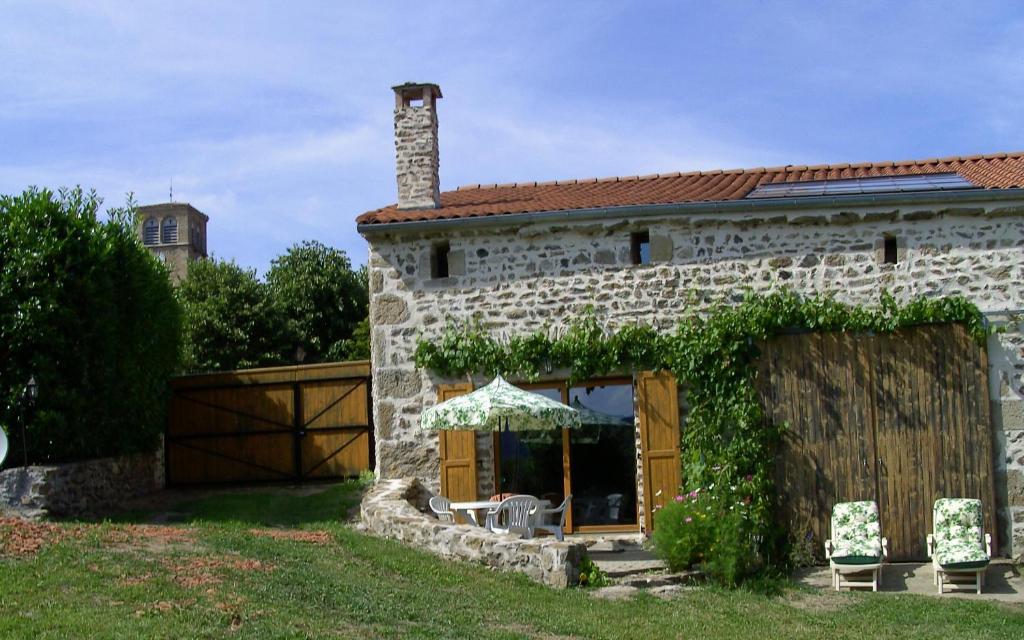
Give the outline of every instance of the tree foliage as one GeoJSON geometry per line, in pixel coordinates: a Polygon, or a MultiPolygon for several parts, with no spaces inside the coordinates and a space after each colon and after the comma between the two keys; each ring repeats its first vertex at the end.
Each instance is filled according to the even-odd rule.
{"type": "Polygon", "coordinates": [[[182,361],[185,369],[190,372],[217,371],[273,365],[289,362],[294,349],[295,340],[283,308],[273,300],[266,285],[259,280],[254,270],[244,269],[233,261],[212,259],[190,262],[187,276],[178,287],[177,294],[183,310],[184,329],[182,361]]]}
{"type": "Polygon", "coordinates": [[[184,312],[183,362],[186,371],[196,372],[291,364],[360,359],[369,358],[368,292],[366,268],[353,270],[345,253],[314,241],[295,245],[273,261],[265,282],[259,279],[255,271],[244,269],[232,261],[207,260],[190,263],[187,277],[177,290],[184,312]]]}
{"type": "Polygon", "coordinates": [[[305,361],[312,362],[354,359],[365,351],[368,356],[368,344],[364,348],[353,336],[362,321],[366,321],[368,310],[367,268],[353,270],[349,259],[344,252],[315,241],[307,241],[290,247],[284,254],[273,261],[266,277],[271,297],[286,311],[290,328],[306,355],[305,361]]]}
{"type": "MultiPolygon", "coordinates": [[[[152,449],[163,428],[168,378],[177,368],[180,315],[165,268],[138,243],[133,224],[134,204],[111,210],[109,222],[96,220],[101,201],[93,194],[77,189],[55,193],[31,188],[18,196],[0,196],[0,371],[0,424],[7,430],[15,453],[22,447],[20,422],[26,420],[30,462],[59,462],[152,449]],[[30,412],[25,404],[25,384],[33,375],[39,386],[38,400],[30,412]]],[[[21,462],[16,454],[8,464],[21,462]]]]}

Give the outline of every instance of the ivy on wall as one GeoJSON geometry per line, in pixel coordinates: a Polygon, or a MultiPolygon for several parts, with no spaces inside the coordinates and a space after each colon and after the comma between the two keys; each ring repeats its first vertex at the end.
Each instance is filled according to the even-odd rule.
{"type": "Polygon", "coordinates": [[[569,369],[570,383],[621,371],[670,370],[687,391],[688,415],[681,434],[683,480],[688,490],[722,480],[723,469],[753,488],[750,514],[756,539],[763,541],[758,552],[768,560],[781,531],[774,521],[773,461],[783,426],[767,423],[754,384],[759,342],[779,333],[796,329],[816,331],[891,332],[904,327],[932,323],[963,323],[974,339],[984,346],[986,331],[983,316],[975,305],[963,297],[918,298],[902,305],[883,290],[878,307],[868,308],[841,303],[830,296],[805,297],[788,290],[765,295],[750,293],[736,306],[718,305],[701,313],[695,312],[683,318],[672,333],[662,333],[645,324],[628,325],[611,332],[601,325],[591,307],[559,334],[546,329],[501,340],[490,334],[479,322],[450,323],[437,341],[419,339],[414,357],[417,366],[451,378],[468,374],[502,375],[533,380],[551,369],[569,369]]]}

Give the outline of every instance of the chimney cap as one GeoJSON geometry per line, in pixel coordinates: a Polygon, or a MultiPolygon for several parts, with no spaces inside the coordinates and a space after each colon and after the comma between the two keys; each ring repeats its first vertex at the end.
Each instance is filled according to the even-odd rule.
{"type": "Polygon", "coordinates": [[[392,87],[396,94],[403,95],[411,93],[422,93],[424,89],[429,89],[435,98],[443,98],[439,85],[432,83],[425,83],[407,82],[392,87]]]}

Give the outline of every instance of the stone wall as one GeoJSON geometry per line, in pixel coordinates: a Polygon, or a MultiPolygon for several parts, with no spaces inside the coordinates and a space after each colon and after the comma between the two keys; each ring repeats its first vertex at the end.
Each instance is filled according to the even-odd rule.
{"type": "Polygon", "coordinates": [[[564,588],[578,583],[580,562],[584,556],[586,547],[581,543],[561,542],[552,537],[525,540],[512,535],[496,534],[477,526],[449,524],[438,521],[433,515],[426,512],[431,493],[415,478],[379,480],[364,497],[361,506],[362,525],[368,530],[378,535],[403,542],[449,559],[473,562],[503,570],[523,573],[536,581],[553,587],[564,588]]]}
{"type": "Polygon", "coordinates": [[[164,485],[163,454],[162,449],[158,452],[120,457],[97,459],[67,464],[11,468],[0,473],[0,511],[32,518],[49,515],[60,517],[74,517],[103,515],[127,500],[160,490],[164,485]]]}
{"type": "Polygon", "coordinates": [[[1018,561],[1024,561],[1024,323],[1017,315],[993,316],[989,319],[1005,332],[989,337],[990,370],[990,397],[992,401],[993,422],[996,427],[995,452],[997,460],[995,489],[998,499],[1005,497],[1005,501],[998,505],[1001,541],[1012,540],[1012,549],[1003,547],[1003,553],[1010,554],[1018,561]]]}
{"type": "MultiPolygon", "coordinates": [[[[996,506],[1005,522],[998,539],[1008,541],[1013,528],[1015,553],[1024,552],[1024,335],[1010,317],[1024,306],[1024,206],[1020,203],[980,203],[966,207],[927,210],[865,207],[853,211],[826,209],[757,214],[682,215],[628,220],[533,223],[445,232],[443,238],[450,243],[449,278],[430,279],[429,251],[440,236],[377,234],[371,235],[370,270],[375,425],[379,471],[383,478],[415,475],[436,491],[439,478],[437,436],[418,430],[419,412],[435,403],[438,383],[452,382],[415,369],[413,357],[417,337],[437,338],[449,319],[477,318],[499,335],[511,335],[547,326],[555,330],[591,306],[609,327],[640,321],[669,330],[683,315],[718,302],[738,301],[748,289],[766,293],[786,287],[804,294],[830,293],[849,303],[875,305],[883,288],[903,301],[916,296],[965,295],[1007,327],[1007,332],[989,341],[990,377],[998,460],[993,463],[1001,480],[996,506]],[[647,230],[650,234],[652,264],[631,265],[630,233],[647,230]],[[882,247],[885,237],[897,238],[898,263],[884,264],[882,247]]],[[[478,439],[482,496],[492,491],[490,438],[478,439]]],[[[564,372],[554,371],[549,379],[564,379],[564,372]]],[[[638,496],[642,496],[642,479],[638,477],[638,496]]]]}

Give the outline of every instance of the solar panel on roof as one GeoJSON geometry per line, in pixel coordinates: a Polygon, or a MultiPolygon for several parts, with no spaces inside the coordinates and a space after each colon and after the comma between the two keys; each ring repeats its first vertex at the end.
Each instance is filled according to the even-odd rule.
{"type": "Polygon", "coordinates": [[[975,188],[975,185],[956,173],[929,174],[873,177],[845,179],[793,182],[768,183],[760,185],[747,195],[746,198],[768,198],[886,193],[936,191],[975,188]]]}

